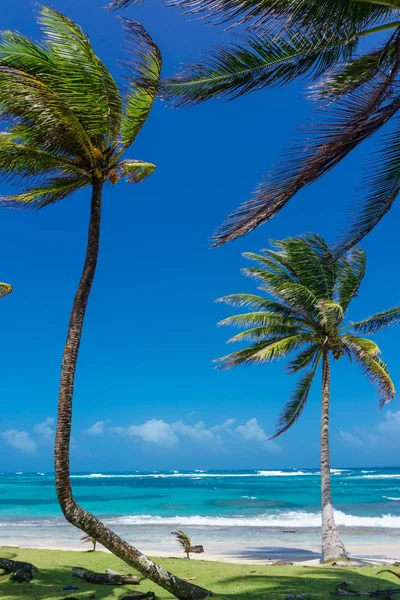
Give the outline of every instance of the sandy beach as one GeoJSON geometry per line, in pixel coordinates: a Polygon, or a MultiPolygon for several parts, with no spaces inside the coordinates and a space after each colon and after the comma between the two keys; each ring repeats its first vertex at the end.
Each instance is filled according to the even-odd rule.
{"type": "MultiPolygon", "coordinates": [[[[216,541],[208,543],[204,553],[199,555],[194,554],[190,557],[195,560],[213,561],[238,564],[272,564],[278,562],[286,562],[295,564],[299,566],[316,566],[320,564],[321,555],[318,543],[302,541],[301,547],[293,547],[285,544],[277,545],[274,539],[274,546],[253,546],[239,541],[233,541],[228,547],[225,540],[220,542],[216,541]]],[[[364,545],[353,545],[348,542],[346,543],[351,563],[376,565],[383,564],[391,564],[400,561],[400,545],[396,543],[383,546],[368,539],[364,545]]],[[[10,541],[0,538],[0,547],[58,550],[65,550],[81,552],[86,549],[80,542],[66,544],[59,540],[30,540],[28,544],[23,539],[10,541]]],[[[183,554],[172,544],[156,544],[142,545],[138,544],[139,549],[147,555],[168,558],[182,558],[183,554]]],[[[109,552],[99,544],[97,551],[109,552]]]]}

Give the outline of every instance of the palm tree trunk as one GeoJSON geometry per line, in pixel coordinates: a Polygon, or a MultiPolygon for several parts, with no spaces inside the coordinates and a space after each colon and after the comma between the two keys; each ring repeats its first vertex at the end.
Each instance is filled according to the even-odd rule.
{"type": "Polygon", "coordinates": [[[90,222],[86,258],[82,275],[74,301],[69,323],[67,338],[63,354],[58,405],[58,418],[55,445],[55,461],[56,487],[59,503],[67,521],[98,541],[115,555],[178,598],[182,599],[199,600],[212,595],[209,591],[179,579],[152,561],[109,529],[106,525],[76,503],[73,497],[70,479],[69,453],[72,415],[72,406],[75,372],[85,313],[97,263],[99,247],[102,189],[104,183],[100,179],[93,184],[90,222]]]}
{"type": "Polygon", "coordinates": [[[347,560],[346,551],[344,546],[340,538],[338,530],[334,520],[331,492],[330,454],[329,443],[329,422],[330,400],[330,369],[329,354],[326,350],[323,354],[322,381],[322,409],[321,432],[321,486],[322,508],[322,549],[323,561],[340,560],[347,560]]]}

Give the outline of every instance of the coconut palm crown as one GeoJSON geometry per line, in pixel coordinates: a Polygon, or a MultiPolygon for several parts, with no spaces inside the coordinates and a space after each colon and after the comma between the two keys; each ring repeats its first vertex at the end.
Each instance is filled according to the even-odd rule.
{"type": "Polygon", "coordinates": [[[161,56],[158,48],[140,24],[128,19],[123,20],[127,57],[124,63],[126,86],[123,92],[119,89],[110,72],[94,52],[88,38],[79,26],[58,11],[45,7],[39,7],[39,20],[44,36],[44,43],[35,43],[18,32],[2,31],[0,35],[0,109],[3,125],[0,135],[0,175],[11,182],[26,183],[25,190],[1,198],[2,204],[15,207],[41,208],[65,198],[79,189],[107,179],[114,183],[123,176],[129,183],[139,182],[152,173],[156,165],[148,162],[124,159],[122,155],[134,141],[149,113],[156,96],[161,68],[161,56]]]}
{"type": "Polygon", "coordinates": [[[364,373],[378,387],[380,408],[393,399],[395,390],[386,366],[379,356],[380,350],[374,342],[361,336],[374,333],[380,329],[400,320],[400,306],[355,323],[346,324],[345,315],[351,301],[357,294],[365,273],[366,255],[361,249],[355,248],[343,258],[336,260],[323,239],[313,234],[299,238],[290,238],[273,244],[273,250],[264,250],[261,254],[245,253],[246,257],[256,262],[258,266],[245,269],[245,274],[257,279],[271,298],[248,294],[235,294],[223,297],[219,300],[234,306],[246,307],[252,311],[226,318],[219,324],[239,326],[245,330],[231,338],[229,342],[250,342],[247,347],[219,359],[222,368],[231,368],[241,364],[253,364],[264,363],[296,353],[288,365],[289,374],[303,372],[296,388],[281,414],[274,437],[279,436],[293,426],[304,410],[314,378],[320,364],[322,372],[321,401],[321,503],[322,525],[322,557],[326,561],[347,559],[346,551],[335,522],[331,491],[329,436],[330,390],[330,362],[346,356],[360,365],[364,373]]]}
{"type": "Polygon", "coordinates": [[[381,350],[372,340],[361,336],[375,333],[383,328],[400,321],[400,306],[377,314],[364,320],[346,324],[345,315],[351,301],[356,297],[365,274],[366,254],[357,247],[336,262],[329,248],[318,235],[308,235],[301,238],[292,238],[273,242],[273,250],[263,250],[262,254],[244,253],[245,257],[256,262],[259,266],[244,269],[244,274],[254,278],[261,283],[260,289],[266,291],[271,298],[250,294],[231,294],[217,300],[236,307],[246,307],[252,311],[226,318],[219,323],[246,329],[232,338],[228,342],[250,342],[247,347],[219,358],[220,368],[229,369],[242,364],[260,364],[287,357],[290,353],[297,352],[288,365],[289,374],[303,373],[291,398],[285,407],[277,425],[275,438],[288,430],[299,418],[306,404],[312,383],[323,356],[328,355],[337,360],[346,357],[360,365],[364,373],[378,387],[380,408],[392,400],[396,392],[386,365],[379,356],[381,350]]]}

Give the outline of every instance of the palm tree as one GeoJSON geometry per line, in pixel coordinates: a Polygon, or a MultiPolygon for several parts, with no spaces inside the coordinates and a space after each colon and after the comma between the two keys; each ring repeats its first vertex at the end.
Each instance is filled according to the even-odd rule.
{"type": "Polygon", "coordinates": [[[273,243],[273,250],[263,250],[261,254],[245,253],[245,257],[256,262],[259,266],[244,269],[244,274],[255,278],[271,298],[242,293],[225,296],[218,301],[237,307],[245,307],[252,311],[223,319],[220,324],[238,326],[246,330],[231,338],[228,342],[250,342],[247,347],[218,359],[221,368],[228,369],[244,364],[268,363],[275,359],[284,358],[292,352],[297,352],[288,365],[288,373],[304,372],[291,398],[284,408],[274,437],[281,435],[294,425],[305,407],[314,378],[320,365],[322,369],[321,471],[322,525],[322,554],[325,561],[346,558],[346,553],[335,523],[331,496],[329,439],[330,378],[331,360],[337,361],[344,355],[361,366],[364,375],[377,385],[380,397],[380,408],[393,399],[395,390],[386,366],[379,356],[380,350],[374,342],[360,335],[371,334],[393,323],[400,322],[400,306],[377,314],[362,321],[345,324],[345,315],[351,301],[357,295],[365,273],[366,255],[360,248],[354,249],[343,258],[336,260],[324,240],[315,234],[298,238],[291,238],[273,243]]]}
{"type": "Polygon", "coordinates": [[[3,121],[9,126],[0,133],[0,171],[5,179],[28,180],[28,187],[23,191],[0,199],[3,205],[19,208],[42,208],[61,200],[84,187],[91,187],[91,208],[86,258],[71,312],[62,363],[55,448],[56,489],[60,505],[67,520],[149,578],[180,598],[202,598],[208,595],[207,591],[179,579],[156,564],[114,533],[103,523],[76,503],[71,490],[69,456],[74,380],[84,318],[98,259],[102,196],[105,183],[109,180],[115,184],[122,176],[130,183],[137,183],[151,174],[155,167],[152,163],[123,158],[123,153],[131,146],[148,116],[157,93],[161,67],[161,56],[158,48],[140,24],[127,19],[123,21],[126,48],[129,54],[125,62],[126,91],[121,93],[109,71],[96,55],[88,39],[80,27],[59,12],[46,7],[39,7],[39,19],[44,35],[44,43],[36,43],[17,32],[3,31],[0,36],[0,102],[3,121]]]}
{"type": "MultiPolygon", "coordinates": [[[[383,136],[366,170],[366,177],[348,228],[338,243],[336,251],[340,255],[360,241],[390,209],[400,190],[400,174],[398,168],[400,149],[397,114],[400,108],[399,82],[400,78],[400,0],[165,0],[166,5],[180,7],[185,14],[195,14],[208,21],[245,26],[245,34],[235,43],[223,44],[202,56],[200,61],[187,65],[174,77],[164,82],[162,94],[173,106],[194,105],[214,97],[236,98],[248,93],[270,87],[285,85],[300,77],[311,82],[310,92],[317,104],[317,113],[310,126],[290,147],[276,167],[271,170],[264,182],[258,185],[252,197],[229,216],[213,237],[213,245],[217,246],[246,234],[276,215],[299,190],[317,180],[338,163],[363,141],[377,133],[390,121],[392,126],[383,136]],[[362,41],[367,35],[370,42],[362,41]]],[[[136,0],[116,0],[111,4],[115,8],[136,4],[136,0]]]]}

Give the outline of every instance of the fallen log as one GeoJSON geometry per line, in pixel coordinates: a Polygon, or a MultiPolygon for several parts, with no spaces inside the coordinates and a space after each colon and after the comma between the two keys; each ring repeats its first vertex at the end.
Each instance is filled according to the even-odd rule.
{"type": "Polygon", "coordinates": [[[4,558],[0,558],[0,570],[2,570],[6,573],[13,573],[19,570],[24,570],[29,571],[38,570],[30,563],[16,561],[4,558]]]}
{"type": "Polygon", "coordinates": [[[195,546],[190,546],[189,551],[189,553],[193,553],[197,554],[204,553],[204,547],[201,545],[193,545],[195,546]]]}
{"type": "Polygon", "coordinates": [[[400,588],[393,589],[375,590],[376,591],[363,592],[351,589],[349,589],[348,585],[341,584],[334,593],[334,594],[338,596],[352,597],[361,596],[366,596],[376,598],[383,600],[391,600],[396,594],[400,594],[400,588]]]}
{"type": "Polygon", "coordinates": [[[140,593],[132,592],[125,595],[125,594],[118,599],[120,600],[155,600],[155,596],[154,592],[140,593]]]}
{"type": "Polygon", "coordinates": [[[131,575],[124,575],[105,573],[96,573],[80,567],[72,567],[72,575],[76,577],[84,580],[90,583],[104,585],[123,585],[132,584],[136,585],[140,583],[140,577],[131,575]]]}

